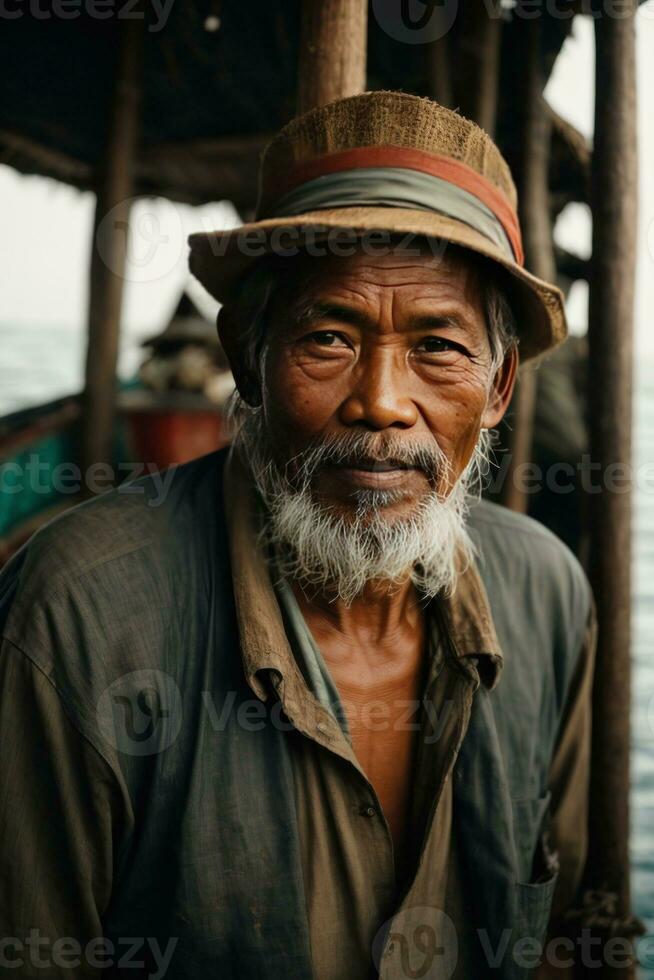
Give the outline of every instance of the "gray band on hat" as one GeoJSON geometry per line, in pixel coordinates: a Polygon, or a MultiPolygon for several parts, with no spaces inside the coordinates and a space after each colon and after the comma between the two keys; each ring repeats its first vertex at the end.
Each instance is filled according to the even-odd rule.
{"type": "Polygon", "coordinates": [[[512,260],[517,260],[503,226],[495,214],[476,196],[444,179],[407,168],[371,167],[344,171],[322,176],[302,184],[281,198],[274,206],[274,214],[266,217],[290,217],[317,210],[345,207],[365,206],[407,208],[436,212],[465,223],[480,233],[498,247],[512,260]]]}

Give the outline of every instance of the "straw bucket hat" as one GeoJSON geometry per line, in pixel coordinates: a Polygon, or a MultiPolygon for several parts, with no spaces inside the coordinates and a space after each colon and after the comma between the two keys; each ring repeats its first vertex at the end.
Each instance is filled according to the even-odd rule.
{"type": "Polygon", "coordinates": [[[517,193],[508,165],[489,136],[473,122],[431,100],[397,92],[365,93],[322,106],[292,120],[268,144],[261,161],[259,199],[255,221],[235,229],[190,235],[190,270],[219,302],[229,302],[240,279],[258,258],[271,254],[291,255],[320,241],[342,243],[347,234],[373,248],[392,236],[425,236],[461,246],[491,260],[506,271],[502,279],[517,320],[522,361],[542,355],[565,339],[567,332],[562,292],[555,286],[537,278],[525,270],[517,208],[517,193]]]}

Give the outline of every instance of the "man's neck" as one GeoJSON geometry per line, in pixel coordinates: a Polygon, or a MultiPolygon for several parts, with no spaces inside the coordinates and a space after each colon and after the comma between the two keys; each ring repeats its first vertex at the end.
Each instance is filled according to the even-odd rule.
{"type": "Polygon", "coordinates": [[[311,590],[297,583],[293,584],[294,593],[305,618],[311,622],[312,628],[320,633],[337,634],[348,638],[356,645],[361,642],[377,646],[385,644],[393,637],[420,628],[423,616],[421,601],[411,580],[408,576],[404,583],[391,585],[387,582],[375,581],[369,582],[361,593],[349,605],[329,592],[311,590]]]}

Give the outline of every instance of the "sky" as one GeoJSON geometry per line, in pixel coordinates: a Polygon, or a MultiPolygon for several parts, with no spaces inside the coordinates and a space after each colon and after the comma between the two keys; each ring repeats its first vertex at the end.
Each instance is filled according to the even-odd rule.
{"type": "MultiPolygon", "coordinates": [[[[51,180],[22,176],[4,165],[0,168],[0,323],[26,332],[49,325],[70,330],[82,352],[87,304],[88,260],[94,197],[51,180]]],[[[238,224],[238,216],[230,204],[218,203],[195,209],[161,200],[136,201],[133,211],[123,322],[121,374],[132,373],[137,363],[136,341],[159,331],[166,323],[189,276],[186,266],[186,236],[192,231],[238,224]]],[[[639,104],[640,218],[637,281],[636,336],[637,358],[654,361],[654,331],[651,323],[654,306],[654,115],[648,95],[654,91],[654,0],[641,6],[637,20],[639,104]]],[[[547,87],[546,96],[556,111],[576,125],[587,137],[592,138],[594,57],[593,26],[589,18],[575,17],[573,34],[566,42],[547,87]]],[[[585,256],[590,251],[590,217],[586,206],[570,205],[559,219],[554,233],[559,243],[585,256]]],[[[572,332],[583,332],[586,320],[587,290],[580,283],[573,290],[568,307],[572,332]]],[[[210,316],[216,307],[199,285],[190,280],[191,293],[210,316]]],[[[0,369],[7,350],[0,348],[0,369]]]]}

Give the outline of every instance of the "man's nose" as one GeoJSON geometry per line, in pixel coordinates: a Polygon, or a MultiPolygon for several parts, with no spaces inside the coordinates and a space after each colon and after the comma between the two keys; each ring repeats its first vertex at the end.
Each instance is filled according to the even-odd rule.
{"type": "Polygon", "coordinates": [[[365,426],[371,429],[380,430],[392,427],[411,428],[418,421],[418,410],[408,391],[407,367],[403,357],[390,350],[380,350],[362,360],[354,377],[352,390],[341,406],[340,415],[343,424],[365,426]]]}

